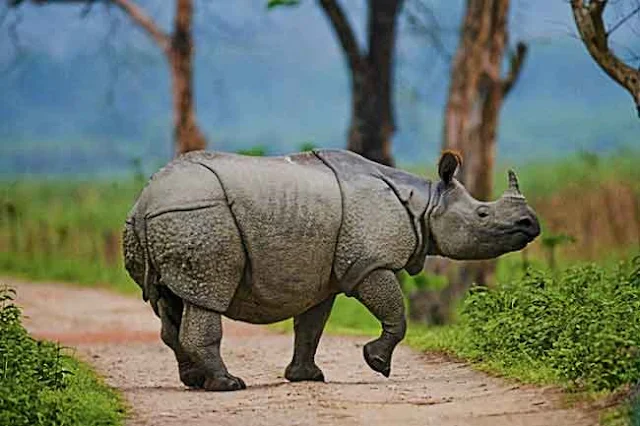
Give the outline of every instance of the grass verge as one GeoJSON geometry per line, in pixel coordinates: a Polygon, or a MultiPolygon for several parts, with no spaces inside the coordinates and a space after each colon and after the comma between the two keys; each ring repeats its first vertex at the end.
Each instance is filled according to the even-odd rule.
{"type": "Polygon", "coordinates": [[[21,324],[21,310],[12,303],[13,292],[5,288],[0,290],[0,425],[29,426],[33,425],[104,426],[119,425],[123,423],[125,412],[124,402],[118,394],[104,383],[88,366],[69,355],[58,345],[45,341],[34,340],[21,324]]]}

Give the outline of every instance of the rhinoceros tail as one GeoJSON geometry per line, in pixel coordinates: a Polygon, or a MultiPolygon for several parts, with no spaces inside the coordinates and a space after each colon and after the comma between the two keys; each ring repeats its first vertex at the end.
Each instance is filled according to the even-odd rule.
{"type": "Polygon", "coordinates": [[[156,311],[158,274],[152,264],[147,247],[146,234],[146,222],[143,217],[131,217],[126,220],[123,236],[123,248],[125,268],[131,277],[142,289],[143,297],[144,301],[151,301],[152,306],[156,311]]]}

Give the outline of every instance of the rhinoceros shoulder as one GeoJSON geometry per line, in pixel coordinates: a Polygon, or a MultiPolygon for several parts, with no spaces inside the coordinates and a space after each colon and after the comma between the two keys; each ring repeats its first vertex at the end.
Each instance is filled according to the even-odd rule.
{"type": "Polygon", "coordinates": [[[348,293],[373,270],[383,268],[395,270],[405,268],[422,246],[421,220],[428,206],[430,183],[411,174],[380,165],[351,152],[339,150],[320,150],[315,152],[336,174],[341,189],[343,201],[343,218],[337,245],[334,269],[342,290],[348,293]]]}

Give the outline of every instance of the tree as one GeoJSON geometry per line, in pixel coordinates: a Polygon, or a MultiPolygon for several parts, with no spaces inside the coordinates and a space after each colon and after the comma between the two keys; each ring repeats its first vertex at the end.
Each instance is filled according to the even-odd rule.
{"type": "MultiPolygon", "coordinates": [[[[527,46],[523,43],[518,43],[514,52],[510,55],[508,72],[503,76],[502,69],[508,45],[508,26],[509,0],[467,0],[457,48],[452,60],[448,96],[445,109],[442,148],[460,152],[464,160],[457,177],[464,183],[471,195],[480,200],[489,200],[492,195],[496,138],[501,106],[519,77],[527,52],[527,46]]],[[[437,262],[436,268],[449,276],[449,286],[439,294],[428,296],[434,299],[426,302],[434,312],[440,312],[445,318],[432,318],[433,323],[445,322],[449,307],[440,305],[453,303],[474,282],[485,286],[494,268],[495,262],[462,262],[456,270],[450,262],[437,262]],[[432,305],[439,305],[437,309],[432,305]]],[[[414,28],[417,24],[439,51],[444,48],[433,27],[434,18],[431,10],[424,5],[420,8],[426,16],[422,19],[414,15],[409,18],[414,28]]]]}
{"type": "MultiPolygon", "coordinates": [[[[194,47],[192,34],[193,0],[175,0],[175,15],[173,23],[173,30],[170,34],[161,29],[140,7],[130,0],[104,0],[107,4],[111,4],[117,7],[129,17],[132,22],[144,31],[163,53],[170,67],[174,114],[174,141],[176,154],[205,148],[207,142],[197,123],[196,118],[193,90],[193,61],[194,47]]],[[[95,0],[31,0],[37,5],[67,4],[90,4],[95,0]]],[[[10,0],[9,5],[16,8],[25,0],[10,0]]]]}
{"type": "Polygon", "coordinates": [[[515,51],[510,58],[510,69],[506,76],[502,76],[502,64],[508,44],[507,24],[509,5],[509,0],[467,0],[466,10],[462,26],[459,44],[453,60],[443,133],[443,148],[461,151],[465,160],[458,177],[474,197],[480,200],[489,200],[492,192],[496,137],[500,110],[504,100],[515,83],[520,73],[527,51],[525,43],[518,43],[515,51]]]}
{"type": "MultiPolygon", "coordinates": [[[[454,56],[443,130],[443,148],[461,151],[465,160],[458,176],[473,197],[486,202],[492,197],[496,140],[500,110],[504,100],[516,82],[527,54],[527,45],[519,42],[510,57],[510,67],[506,76],[502,76],[502,65],[508,45],[508,32],[507,25],[510,0],[467,0],[466,9],[457,50],[454,56]]],[[[462,264],[460,273],[449,291],[457,296],[465,291],[472,282],[485,286],[495,267],[495,262],[487,261],[462,264]],[[461,286],[456,291],[455,286],[461,286]]]]}
{"type": "Polygon", "coordinates": [[[573,15],[582,41],[593,59],[607,75],[630,93],[635,103],[638,114],[640,117],[640,69],[635,69],[623,62],[619,57],[614,54],[609,45],[609,35],[632,17],[640,12],[640,4],[628,14],[607,30],[603,19],[603,15],[608,2],[607,0],[571,0],[573,15]]]}
{"type": "Polygon", "coordinates": [[[397,19],[403,0],[369,0],[367,33],[368,47],[363,52],[358,44],[354,33],[345,14],[336,0],[317,0],[332,26],[343,50],[350,73],[351,81],[351,122],[348,134],[348,149],[372,160],[387,165],[394,165],[391,149],[391,139],[395,130],[393,102],[393,65],[397,19]]]}

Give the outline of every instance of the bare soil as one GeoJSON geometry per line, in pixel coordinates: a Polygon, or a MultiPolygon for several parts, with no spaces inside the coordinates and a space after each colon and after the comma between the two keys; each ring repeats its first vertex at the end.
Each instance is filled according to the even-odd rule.
{"type": "Polygon", "coordinates": [[[3,280],[18,290],[18,304],[24,308],[26,326],[35,336],[56,340],[75,349],[77,354],[94,365],[110,384],[122,391],[132,408],[128,425],[369,425],[436,425],[441,426],[464,425],[532,425],[548,426],[597,424],[594,411],[563,407],[561,393],[553,389],[522,385],[491,377],[436,355],[418,353],[404,346],[399,347],[394,357],[391,377],[387,379],[369,369],[362,358],[362,346],[368,338],[323,336],[316,362],[324,371],[328,383],[289,383],[282,376],[292,352],[292,336],[275,333],[268,328],[230,321],[224,322],[223,354],[231,373],[242,377],[248,385],[248,390],[228,393],[216,393],[188,390],[180,383],[172,351],[159,340],[160,323],[149,306],[137,298],[121,296],[108,291],[49,284],[32,285],[3,280]]]}

